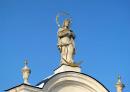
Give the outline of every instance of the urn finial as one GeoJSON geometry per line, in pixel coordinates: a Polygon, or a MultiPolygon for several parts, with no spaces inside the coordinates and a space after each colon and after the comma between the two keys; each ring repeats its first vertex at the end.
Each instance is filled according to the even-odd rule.
{"type": "Polygon", "coordinates": [[[121,78],[121,77],[122,76],[118,75],[118,80],[116,84],[116,86],[117,92],[122,92],[124,87],[126,86],[122,83],[121,78]]]}
{"type": "Polygon", "coordinates": [[[25,84],[29,84],[28,80],[31,72],[30,68],[26,65],[28,65],[28,60],[25,60],[24,65],[23,69],[22,67],[22,72],[24,83],[25,84]]]}

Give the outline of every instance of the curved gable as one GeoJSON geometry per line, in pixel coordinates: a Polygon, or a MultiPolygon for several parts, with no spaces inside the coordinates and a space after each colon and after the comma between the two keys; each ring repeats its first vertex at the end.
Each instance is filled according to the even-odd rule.
{"type": "Polygon", "coordinates": [[[77,92],[109,92],[100,82],[90,76],[88,76],[88,75],[77,72],[73,72],[70,71],[66,72],[59,73],[50,78],[45,84],[43,88],[43,91],[48,92],[74,92],[72,91],[77,92]]]}

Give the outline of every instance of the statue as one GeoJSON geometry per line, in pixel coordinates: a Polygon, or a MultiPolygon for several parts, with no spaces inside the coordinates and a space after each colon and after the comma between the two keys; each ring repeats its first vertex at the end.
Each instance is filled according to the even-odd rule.
{"type": "Polygon", "coordinates": [[[74,66],[75,65],[76,67],[76,64],[74,64],[74,60],[73,59],[75,52],[75,43],[74,42],[75,36],[72,30],[70,29],[71,19],[65,19],[63,22],[62,26],[59,24],[58,19],[59,16],[57,16],[56,19],[56,21],[58,25],[58,34],[57,32],[58,38],[58,46],[61,56],[61,64],[64,64],[74,66]]]}

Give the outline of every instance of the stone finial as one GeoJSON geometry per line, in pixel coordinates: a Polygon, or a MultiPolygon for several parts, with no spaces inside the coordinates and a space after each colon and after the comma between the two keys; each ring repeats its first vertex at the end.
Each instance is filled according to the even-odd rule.
{"type": "Polygon", "coordinates": [[[117,92],[122,92],[124,87],[126,86],[122,83],[121,78],[121,77],[122,76],[118,75],[118,80],[116,84],[116,86],[117,92]]]}
{"type": "Polygon", "coordinates": [[[25,60],[24,65],[23,69],[22,67],[22,72],[24,83],[25,84],[29,84],[28,80],[31,72],[30,68],[27,66],[28,62],[29,61],[25,60]]]}

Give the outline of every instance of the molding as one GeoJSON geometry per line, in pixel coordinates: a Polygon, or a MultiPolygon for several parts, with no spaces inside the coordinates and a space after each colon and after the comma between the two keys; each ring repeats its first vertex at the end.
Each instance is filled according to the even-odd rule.
{"type": "Polygon", "coordinates": [[[59,73],[53,76],[44,84],[43,88],[43,92],[45,91],[46,92],[51,92],[52,88],[54,89],[57,85],[62,84],[66,84],[68,80],[69,81],[70,81],[68,85],[72,83],[74,84],[72,85],[79,86],[81,85],[83,87],[83,86],[88,87],[92,90],[94,91],[89,91],[91,92],[95,92],[94,90],[96,90],[96,92],[106,92],[110,92],[105,86],[94,78],[86,74],[72,71],[67,71],[65,72],[59,73]],[[77,83],[80,84],[80,85],[77,85],[77,83]]]}

